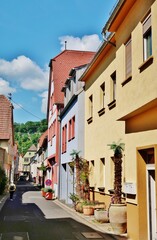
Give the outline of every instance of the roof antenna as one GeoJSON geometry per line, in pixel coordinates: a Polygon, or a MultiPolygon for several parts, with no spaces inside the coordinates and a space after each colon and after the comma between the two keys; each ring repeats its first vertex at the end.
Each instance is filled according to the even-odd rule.
{"type": "Polygon", "coordinates": [[[67,41],[65,41],[65,51],[67,48],[67,41]]]}
{"type": "Polygon", "coordinates": [[[8,99],[11,100],[12,100],[12,94],[10,93],[8,93],[8,99]]]}

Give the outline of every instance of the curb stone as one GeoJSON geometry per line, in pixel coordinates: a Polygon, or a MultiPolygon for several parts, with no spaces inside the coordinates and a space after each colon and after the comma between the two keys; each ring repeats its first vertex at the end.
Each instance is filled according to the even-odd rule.
{"type": "MultiPolygon", "coordinates": [[[[71,212],[72,215],[74,215],[75,220],[76,218],[80,220],[81,218],[81,222],[82,222],[89,226],[90,227],[91,227],[97,231],[101,231],[103,233],[111,234],[117,236],[117,235],[115,235],[111,226],[110,223],[100,223],[95,220],[94,216],[86,216],[82,214],[77,212],[71,207],[63,203],[57,199],[53,201],[55,202],[55,203],[60,206],[66,210],[71,212]]],[[[120,234],[122,235],[118,235],[120,236],[125,238],[126,240],[127,238],[127,234],[120,234]]]]}

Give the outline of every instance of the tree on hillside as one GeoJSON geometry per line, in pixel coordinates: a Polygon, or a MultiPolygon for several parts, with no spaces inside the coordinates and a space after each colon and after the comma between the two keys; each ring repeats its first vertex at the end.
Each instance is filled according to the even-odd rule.
{"type": "Polygon", "coordinates": [[[29,121],[25,123],[14,123],[14,126],[15,140],[18,144],[18,147],[19,153],[24,154],[25,154],[31,145],[33,144],[37,146],[37,144],[38,140],[42,133],[46,131],[47,129],[47,120],[45,119],[42,120],[38,122],[35,122],[29,121]]]}

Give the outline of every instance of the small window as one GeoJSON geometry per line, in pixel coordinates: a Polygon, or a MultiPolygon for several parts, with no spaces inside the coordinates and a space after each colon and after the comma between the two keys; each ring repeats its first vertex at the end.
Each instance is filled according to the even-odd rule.
{"type": "Polygon", "coordinates": [[[101,96],[100,102],[101,100],[101,108],[105,108],[105,81],[100,87],[101,94],[100,98],[101,96]]]}
{"type": "Polygon", "coordinates": [[[93,121],[93,96],[92,94],[89,98],[88,105],[88,116],[89,116],[87,120],[88,124],[92,123],[93,121]]]}
{"type": "Polygon", "coordinates": [[[89,98],[89,116],[92,117],[93,115],[93,96],[92,94],[89,98]]]}
{"type": "Polygon", "coordinates": [[[111,99],[110,104],[109,102],[108,107],[110,110],[116,106],[116,70],[111,76],[111,82],[110,80],[111,86],[110,84],[111,87],[111,91],[110,89],[111,98],[110,96],[111,99]]]}
{"type": "Polygon", "coordinates": [[[29,162],[29,158],[24,158],[24,162],[29,162]]]}
{"type": "Polygon", "coordinates": [[[72,139],[75,138],[75,115],[72,119],[72,139]]]}
{"type": "Polygon", "coordinates": [[[143,45],[144,61],[146,61],[151,55],[152,57],[152,36],[151,21],[151,15],[150,13],[144,21],[143,24],[143,45]]]}
{"type": "Polygon", "coordinates": [[[67,123],[62,129],[62,153],[65,153],[67,149],[67,123]]]}
{"type": "Polygon", "coordinates": [[[112,101],[116,99],[116,70],[111,76],[111,83],[112,87],[111,85],[112,90],[111,88],[112,94],[111,92],[112,96],[111,95],[112,100],[111,98],[112,101]]]}
{"type": "Polygon", "coordinates": [[[94,160],[91,160],[91,163],[94,168],[94,160]]]}
{"type": "Polygon", "coordinates": [[[100,158],[100,160],[103,166],[104,164],[105,166],[105,158],[100,158]]]}
{"type": "Polygon", "coordinates": [[[74,137],[75,139],[75,116],[73,116],[73,118],[69,120],[68,129],[68,141],[71,141],[74,137]]]}
{"type": "Polygon", "coordinates": [[[128,39],[130,40],[126,43],[125,48],[125,60],[126,68],[125,68],[126,70],[125,75],[126,75],[126,79],[131,76],[132,72],[132,60],[131,47],[132,43],[131,45],[131,39],[128,39]]]}

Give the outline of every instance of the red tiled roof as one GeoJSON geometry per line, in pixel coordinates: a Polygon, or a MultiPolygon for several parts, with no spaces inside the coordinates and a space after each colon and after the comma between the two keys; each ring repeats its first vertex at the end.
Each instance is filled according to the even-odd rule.
{"type": "Polygon", "coordinates": [[[13,138],[13,107],[9,100],[3,95],[0,95],[0,139],[7,140],[10,138],[14,139],[13,138]]]}
{"type": "Polygon", "coordinates": [[[62,87],[63,87],[65,82],[69,75],[70,70],[74,67],[90,63],[95,54],[95,52],[80,51],[72,50],[64,50],[64,51],[52,59],[51,58],[50,65],[50,74],[51,78],[50,81],[54,81],[54,90],[55,88],[54,95],[54,103],[63,103],[64,101],[64,95],[61,91],[62,87]]]}
{"type": "Polygon", "coordinates": [[[39,147],[42,147],[44,140],[47,138],[48,134],[48,130],[47,130],[40,136],[39,141],[39,147]]]}
{"type": "Polygon", "coordinates": [[[28,152],[32,151],[36,151],[37,149],[35,145],[34,144],[32,145],[31,146],[27,151],[28,152]]]}

